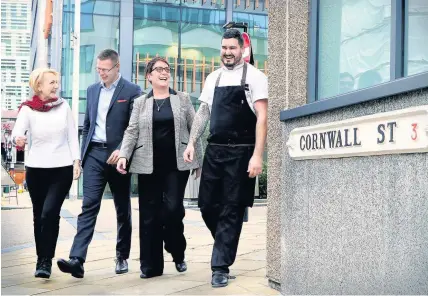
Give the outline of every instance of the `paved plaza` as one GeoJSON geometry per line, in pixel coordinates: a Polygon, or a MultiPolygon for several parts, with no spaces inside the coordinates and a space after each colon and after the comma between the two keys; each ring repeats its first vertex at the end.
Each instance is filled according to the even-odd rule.
{"type": "MultiPolygon", "coordinates": [[[[138,199],[132,198],[133,218],[133,227],[131,255],[129,262],[130,272],[123,275],[115,275],[114,270],[116,227],[114,204],[112,200],[104,200],[97,222],[96,231],[88,253],[84,279],[79,280],[59,271],[54,260],[52,275],[50,280],[37,279],[33,276],[36,261],[35,250],[32,234],[32,219],[31,208],[24,209],[29,206],[28,197],[24,195],[19,197],[21,209],[5,210],[9,203],[2,199],[2,248],[1,271],[1,295],[94,295],[111,294],[128,295],[280,295],[279,292],[268,287],[268,281],[266,277],[266,206],[260,206],[250,209],[248,223],[244,223],[237,259],[231,270],[231,275],[236,275],[237,279],[231,280],[228,287],[215,289],[211,287],[210,258],[213,240],[201,217],[198,208],[190,208],[186,210],[185,225],[185,234],[187,242],[186,260],[188,264],[188,271],[181,274],[176,271],[170,255],[165,253],[165,268],[163,276],[150,279],[139,279],[138,211],[138,199]]],[[[60,235],[55,258],[67,258],[76,229],[77,216],[80,212],[81,200],[71,201],[66,200],[61,213],[60,235]]]]}

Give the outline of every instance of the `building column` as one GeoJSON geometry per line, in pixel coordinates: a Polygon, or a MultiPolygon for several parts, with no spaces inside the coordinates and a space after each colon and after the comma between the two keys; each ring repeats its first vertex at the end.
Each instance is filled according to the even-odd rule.
{"type": "Polygon", "coordinates": [[[44,24],[46,5],[46,0],[38,0],[37,15],[38,13],[36,25],[38,27],[34,30],[37,30],[37,54],[35,63],[34,68],[47,67],[47,40],[43,38],[45,37],[43,32],[44,28],[44,24]]]}
{"type": "Polygon", "coordinates": [[[51,36],[51,48],[49,49],[51,54],[51,60],[50,58],[51,67],[60,73],[61,73],[62,45],[62,29],[63,7],[63,0],[55,0],[53,3],[53,20],[51,36]]]}
{"type": "Polygon", "coordinates": [[[226,23],[233,21],[233,0],[226,0],[226,23]]]}
{"type": "Polygon", "coordinates": [[[134,82],[132,75],[133,59],[133,1],[121,1],[120,3],[119,38],[119,48],[121,71],[122,76],[129,81],[134,82]]]}
{"type": "Polygon", "coordinates": [[[283,144],[282,127],[280,120],[280,111],[306,104],[307,95],[308,36],[309,16],[309,0],[271,0],[269,10],[269,34],[268,38],[269,52],[269,96],[268,119],[268,189],[267,196],[268,202],[267,225],[267,276],[274,287],[281,282],[281,218],[281,195],[283,181],[278,172],[283,172],[286,168],[282,167],[283,144]]]}

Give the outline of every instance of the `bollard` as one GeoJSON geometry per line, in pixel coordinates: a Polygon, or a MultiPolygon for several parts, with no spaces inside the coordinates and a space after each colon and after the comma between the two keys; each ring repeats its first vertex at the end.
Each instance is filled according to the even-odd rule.
{"type": "Polygon", "coordinates": [[[244,215],[243,222],[248,222],[249,214],[248,207],[246,207],[245,210],[244,215]]]}

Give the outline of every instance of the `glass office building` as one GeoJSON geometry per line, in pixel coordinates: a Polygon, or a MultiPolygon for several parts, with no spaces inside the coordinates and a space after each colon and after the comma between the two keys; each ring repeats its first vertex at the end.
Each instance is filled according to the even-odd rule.
{"type": "MultiPolygon", "coordinates": [[[[150,87],[144,76],[145,66],[148,60],[157,55],[167,58],[171,66],[171,88],[190,93],[194,106],[198,107],[198,98],[208,74],[220,66],[220,55],[221,37],[224,31],[223,25],[230,21],[248,23],[248,32],[251,37],[255,66],[267,73],[268,44],[267,46],[268,0],[121,0],[81,0],[80,64],[80,78],[79,87],[80,91],[79,110],[82,118],[86,108],[86,90],[88,86],[99,80],[95,70],[97,54],[103,49],[112,48],[120,53],[122,76],[139,85],[146,94],[150,87]]],[[[68,100],[71,106],[72,88],[73,60],[72,33],[74,29],[74,0],[63,0],[62,19],[61,82],[61,96],[68,100]]],[[[197,186],[193,184],[189,191],[197,192],[197,186]]],[[[132,190],[136,194],[136,181],[134,178],[132,190]]],[[[82,182],[79,182],[79,195],[82,196],[82,182]]],[[[106,192],[108,197],[109,191],[107,187],[106,192]]]]}
{"type": "MultiPolygon", "coordinates": [[[[118,1],[112,0],[82,0],[81,5],[80,77],[80,99],[79,110],[83,113],[86,107],[86,88],[99,79],[95,70],[97,53],[106,48],[112,48],[120,52],[121,60],[121,72],[124,77],[139,85],[146,93],[150,87],[144,76],[146,61],[157,55],[167,58],[171,65],[172,71],[171,87],[177,90],[189,92],[195,104],[203,86],[206,76],[220,65],[219,53],[224,24],[229,21],[248,23],[248,31],[252,40],[255,64],[261,70],[267,72],[267,14],[268,4],[267,0],[135,0],[118,1]]],[[[62,82],[62,97],[71,100],[72,93],[73,53],[71,35],[74,28],[74,0],[63,0],[62,41],[62,60],[61,64],[62,82]]]]}

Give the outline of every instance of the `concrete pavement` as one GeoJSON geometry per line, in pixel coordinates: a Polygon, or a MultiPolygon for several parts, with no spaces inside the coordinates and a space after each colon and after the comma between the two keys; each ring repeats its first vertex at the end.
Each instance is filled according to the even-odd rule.
{"type": "MultiPolygon", "coordinates": [[[[114,205],[112,200],[104,200],[98,217],[95,236],[89,248],[87,264],[85,262],[85,278],[80,280],[60,272],[54,263],[51,280],[37,279],[33,277],[36,259],[34,245],[32,237],[27,238],[28,242],[3,248],[4,232],[2,228],[2,257],[1,282],[3,295],[17,295],[21,294],[32,295],[38,294],[43,295],[89,295],[93,294],[142,295],[280,295],[279,292],[268,287],[268,281],[265,276],[266,238],[266,207],[257,207],[250,209],[249,222],[244,224],[236,262],[231,269],[231,274],[237,276],[236,280],[231,280],[228,287],[213,289],[210,284],[211,277],[210,260],[213,240],[208,230],[205,226],[198,209],[186,209],[185,234],[188,245],[186,252],[186,260],[188,264],[188,271],[181,274],[176,271],[170,255],[165,253],[165,268],[163,276],[150,279],[139,279],[138,207],[138,201],[135,197],[132,201],[133,217],[133,229],[131,255],[129,262],[130,268],[129,273],[117,276],[114,272],[114,265],[116,226],[114,205]]],[[[60,234],[55,258],[67,258],[75,231],[77,215],[80,213],[81,201],[66,201],[63,205],[60,234]]],[[[32,229],[31,219],[26,218],[12,230],[17,235],[24,229],[32,229]]],[[[9,217],[3,217],[6,212],[12,217],[11,212],[17,212],[22,210],[2,211],[2,226],[9,217]]],[[[32,216],[30,211],[24,214],[32,216]]]]}

